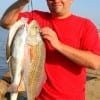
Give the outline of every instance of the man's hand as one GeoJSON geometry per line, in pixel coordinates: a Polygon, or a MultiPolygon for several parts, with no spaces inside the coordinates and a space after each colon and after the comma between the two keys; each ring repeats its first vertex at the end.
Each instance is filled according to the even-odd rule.
{"type": "Polygon", "coordinates": [[[60,42],[56,33],[57,32],[54,32],[51,28],[47,27],[45,27],[41,29],[42,33],[41,33],[44,39],[48,40],[50,42],[51,46],[55,48],[56,49],[58,49],[60,46],[60,42]]]}

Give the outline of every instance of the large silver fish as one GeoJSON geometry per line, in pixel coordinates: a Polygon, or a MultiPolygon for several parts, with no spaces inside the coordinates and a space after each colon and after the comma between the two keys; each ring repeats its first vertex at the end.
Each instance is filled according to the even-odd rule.
{"type": "Polygon", "coordinates": [[[14,24],[11,28],[9,34],[7,45],[7,57],[11,74],[11,79],[12,77],[11,83],[12,81],[11,85],[8,90],[11,92],[11,100],[17,100],[18,92],[18,87],[21,81],[22,77],[23,75],[24,77],[25,89],[26,91],[28,100],[35,100],[35,97],[38,96],[41,91],[42,87],[46,80],[46,75],[44,66],[45,60],[45,46],[40,34],[40,28],[37,22],[34,19],[28,26],[24,20],[20,20],[14,24]]]}

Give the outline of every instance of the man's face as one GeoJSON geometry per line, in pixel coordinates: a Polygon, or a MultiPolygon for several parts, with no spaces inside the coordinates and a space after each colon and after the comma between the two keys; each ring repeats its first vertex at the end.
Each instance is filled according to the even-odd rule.
{"type": "Polygon", "coordinates": [[[49,8],[49,9],[51,12],[52,13],[56,15],[66,14],[66,13],[70,11],[70,7],[72,2],[72,0],[47,0],[47,4],[49,8]]]}

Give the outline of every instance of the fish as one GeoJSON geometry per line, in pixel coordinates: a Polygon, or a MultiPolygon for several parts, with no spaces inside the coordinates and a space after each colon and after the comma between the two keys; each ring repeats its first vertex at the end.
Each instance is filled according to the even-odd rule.
{"type": "Polygon", "coordinates": [[[45,45],[43,38],[41,36],[40,26],[36,20],[32,20],[28,25],[26,19],[23,19],[19,20],[10,28],[8,37],[7,42],[7,46],[6,50],[7,60],[11,76],[11,84],[8,90],[11,94],[11,100],[17,100],[18,96],[18,88],[23,78],[23,80],[25,88],[25,91],[27,95],[27,100],[35,100],[35,99],[40,93],[44,84],[45,84],[47,77],[45,67],[46,52],[45,45]]]}

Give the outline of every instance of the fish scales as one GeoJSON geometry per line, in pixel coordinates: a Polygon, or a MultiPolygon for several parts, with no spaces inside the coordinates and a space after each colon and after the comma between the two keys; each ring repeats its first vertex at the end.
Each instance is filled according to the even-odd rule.
{"type": "Polygon", "coordinates": [[[43,68],[40,67],[44,67],[42,65],[44,65],[42,64],[43,62],[41,62],[42,58],[44,57],[42,55],[43,52],[41,52],[41,50],[37,50],[38,49],[38,47],[36,47],[36,51],[35,52],[36,52],[36,56],[34,60],[32,60],[32,62],[30,66],[33,66],[34,68],[29,72],[29,75],[28,75],[28,86],[29,86],[27,91],[29,93],[28,95],[29,95],[29,97],[32,97],[31,99],[28,100],[33,100],[33,97],[34,97],[34,100],[36,96],[38,95],[38,91],[39,91],[39,89],[41,89],[41,87],[38,86],[38,87],[37,87],[37,85],[40,85],[40,80],[42,79],[44,71],[43,68]],[[38,91],[32,91],[32,90],[38,90],[38,91]],[[38,60],[40,63],[38,63],[38,60]],[[41,77],[39,77],[41,75],[41,77]],[[39,89],[36,88],[39,88],[39,89]],[[29,87],[31,87],[29,88],[29,87]],[[36,51],[37,51],[37,52],[36,51]],[[42,57],[41,56],[42,56],[42,57]],[[33,96],[33,97],[32,96],[33,96]]]}
{"type": "Polygon", "coordinates": [[[7,51],[7,57],[9,66],[11,73],[12,79],[12,83],[10,87],[9,86],[9,91],[12,92],[11,95],[11,100],[17,100],[18,92],[18,87],[20,84],[22,76],[22,72],[23,72],[25,88],[26,90],[28,100],[35,100],[35,97],[38,96],[41,91],[42,87],[46,80],[46,75],[44,66],[45,60],[45,46],[40,34],[40,28],[37,22],[34,20],[28,25],[24,22],[26,21],[19,20],[18,22],[14,24],[10,30],[9,37],[8,36],[7,51]]]}

